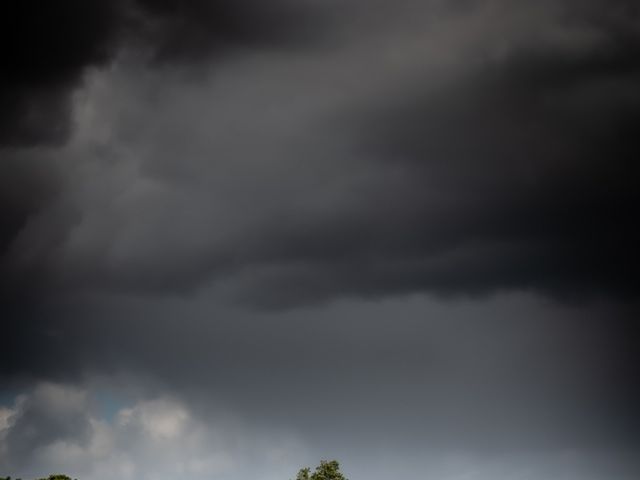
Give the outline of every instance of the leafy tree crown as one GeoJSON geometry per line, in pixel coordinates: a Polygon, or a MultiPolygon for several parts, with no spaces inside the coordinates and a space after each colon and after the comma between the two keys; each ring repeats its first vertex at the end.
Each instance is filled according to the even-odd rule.
{"type": "Polygon", "coordinates": [[[302,468],[298,473],[295,480],[347,480],[345,476],[339,471],[339,462],[335,460],[329,461],[322,460],[313,473],[310,468],[302,468]]]}

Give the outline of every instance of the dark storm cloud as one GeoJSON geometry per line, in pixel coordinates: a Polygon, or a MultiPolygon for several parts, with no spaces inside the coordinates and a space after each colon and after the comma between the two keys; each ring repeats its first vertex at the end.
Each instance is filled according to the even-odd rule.
{"type": "MultiPolygon", "coordinates": [[[[186,85],[113,88],[114,101],[96,104],[113,125],[113,139],[99,150],[117,166],[131,161],[131,168],[101,166],[81,180],[98,192],[68,182],[62,199],[46,205],[49,214],[32,228],[43,238],[57,226],[62,243],[40,256],[23,256],[36,277],[57,285],[134,292],[189,292],[214,282],[227,297],[258,305],[283,306],[322,301],[345,295],[373,296],[420,291],[448,294],[484,294],[506,289],[534,289],[566,299],[583,299],[600,295],[629,299],[636,296],[638,284],[633,211],[637,202],[638,144],[634,131],[640,109],[637,91],[639,47],[637,8],[630,2],[566,2],[539,3],[465,2],[457,5],[400,3],[397,9],[375,8],[376,16],[357,2],[350,3],[343,20],[355,33],[341,37],[344,51],[300,52],[266,61],[251,56],[216,73],[209,86],[186,85]],[[409,78],[396,78],[394,61],[411,65],[409,78]],[[128,103],[126,111],[110,118],[110,107],[128,103]],[[121,161],[117,152],[130,150],[134,159],[121,161]],[[421,20],[403,27],[411,16],[421,20]]],[[[200,52],[232,43],[248,45],[270,36],[255,24],[279,25],[261,8],[207,2],[139,2],[156,60],[199,58],[200,52]]],[[[87,49],[67,61],[77,73],[88,64],[101,62],[105,48],[87,49]]],[[[32,212],[35,201],[27,196],[4,232],[6,244],[21,230],[20,212],[32,212]]],[[[112,21],[96,45],[113,45],[129,23],[112,21]]],[[[25,233],[14,246],[11,256],[47,242],[25,233]]],[[[94,150],[60,154],[95,157],[94,150]]],[[[124,7],[99,18],[122,17],[124,7]]],[[[292,17],[280,15],[280,22],[296,24],[292,17]]],[[[166,83],[177,82],[165,69],[166,83]]]]}
{"type": "MultiPolygon", "coordinates": [[[[253,251],[262,252],[264,263],[249,274],[250,292],[258,291],[258,302],[278,304],[348,292],[375,296],[393,291],[433,291],[445,294],[493,292],[502,289],[534,289],[565,299],[583,299],[601,295],[635,299],[640,285],[635,219],[640,173],[636,160],[640,149],[635,127],[640,121],[640,97],[636,91],[640,76],[640,33],[638,9],[634,3],[567,2],[541,17],[551,24],[557,22],[566,37],[544,31],[549,25],[534,26],[532,35],[505,41],[497,53],[490,41],[470,50],[468,62],[453,79],[446,76],[438,85],[385,96],[381,107],[366,111],[367,120],[360,122],[364,148],[374,160],[368,165],[383,178],[363,192],[363,206],[312,219],[294,217],[290,225],[274,234],[273,242],[263,236],[253,251]]],[[[511,22],[508,9],[502,21],[511,22]]]]}
{"type": "Polygon", "coordinates": [[[208,1],[138,0],[45,2],[11,0],[4,5],[0,29],[0,54],[2,58],[2,74],[0,78],[0,145],[30,145],[40,143],[60,143],[66,139],[70,130],[69,96],[82,79],[87,68],[105,65],[124,47],[136,46],[151,50],[154,57],[170,60],[202,58],[209,53],[239,46],[254,46],[301,40],[304,27],[311,27],[310,18],[301,8],[282,2],[269,2],[268,6],[261,2],[245,1],[208,1]]]}
{"type": "Polygon", "coordinates": [[[85,67],[103,63],[111,57],[118,21],[118,6],[123,2],[90,2],[74,1],[58,3],[30,1],[11,1],[4,4],[1,24],[0,51],[2,58],[2,74],[0,82],[0,145],[20,145],[44,142],[62,142],[68,133],[69,110],[68,97],[71,89],[79,81],[85,67]]]}
{"type": "Polygon", "coordinates": [[[640,63],[629,65],[627,48],[601,58],[572,59],[552,52],[517,52],[511,60],[481,67],[461,83],[446,86],[424,97],[418,95],[391,111],[375,126],[374,149],[384,151],[384,162],[411,172],[410,189],[395,196],[398,211],[409,218],[403,237],[409,246],[399,252],[414,251],[413,263],[433,259],[435,268],[419,269],[408,281],[443,288],[444,292],[488,290],[505,287],[538,288],[551,293],[637,295],[638,282],[637,236],[633,214],[639,199],[636,186],[640,178],[636,161],[640,149],[634,129],[640,119],[640,99],[636,93],[640,63]]]}
{"type": "Polygon", "coordinates": [[[47,168],[40,162],[36,162],[23,158],[3,158],[3,164],[1,168],[2,174],[0,178],[0,216],[3,220],[0,224],[0,252],[4,252],[15,236],[24,226],[31,213],[48,198],[53,194],[50,177],[54,174],[51,168],[47,168]],[[40,173],[34,175],[34,171],[40,173]]]}
{"type": "MultiPolygon", "coordinates": [[[[0,262],[2,291],[17,291],[24,273],[14,272],[15,257],[22,254],[9,248],[26,226],[56,201],[64,186],[61,178],[70,166],[64,160],[59,170],[48,151],[34,149],[26,154],[23,150],[32,147],[62,147],[73,131],[73,109],[72,96],[92,68],[105,66],[114,61],[122,51],[141,51],[140,59],[156,66],[204,64],[212,55],[219,56],[239,48],[251,49],[263,46],[291,46],[308,40],[308,32],[316,31],[317,21],[300,5],[278,2],[228,1],[116,0],[112,1],[70,1],[60,2],[10,1],[5,4],[0,22],[0,55],[2,59],[0,79],[0,188],[0,262]]],[[[62,232],[69,227],[68,219],[75,215],[72,206],[65,220],[53,229],[62,232]]],[[[33,282],[42,271],[38,266],[25,282],[33,282]]]]}

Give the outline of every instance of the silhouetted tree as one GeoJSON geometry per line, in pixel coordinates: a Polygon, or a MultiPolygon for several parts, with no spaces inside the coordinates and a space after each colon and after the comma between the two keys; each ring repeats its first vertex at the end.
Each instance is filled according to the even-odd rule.
{"type": "Polygon", "coordinates": [[[72,480],[69,476],[62,474],[52,474],[47,477],[44,477],[37,480],[72,480]]]}

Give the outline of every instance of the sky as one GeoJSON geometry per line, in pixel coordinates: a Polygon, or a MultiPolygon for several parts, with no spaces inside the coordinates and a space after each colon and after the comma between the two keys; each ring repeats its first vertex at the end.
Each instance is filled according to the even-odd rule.
{"type": "Polygon", "coordinates": [[[628,480],[640,478],[640,319],[638,246],[640,82],[640,7],[635,0],[78,0],[58,2],[8,1],[0,17],[0,394],[0,474],[29,479],[60,472],[81,480],[218,480],[287,480],[323,459],[338,459],[348,479],[419,478],[429,480],[628,480]]]}

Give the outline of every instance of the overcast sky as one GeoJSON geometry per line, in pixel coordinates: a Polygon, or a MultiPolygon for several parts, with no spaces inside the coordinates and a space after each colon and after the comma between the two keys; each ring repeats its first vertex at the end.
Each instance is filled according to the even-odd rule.
{"type": "Polygon", "coordinates": [[[28,479],[61,471],[81,480],[246,480],[290,480],[301,467],[336,457],[350,480],[404,478],[435,480],[628,480],[640,478],[640,364],[638,218],[640,174],[640,5],[634,0],[72,0],[62,2],[9,1],[0,14],[0,416],[0,474],[28,479]]]}

